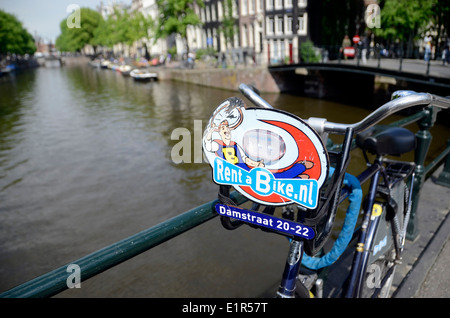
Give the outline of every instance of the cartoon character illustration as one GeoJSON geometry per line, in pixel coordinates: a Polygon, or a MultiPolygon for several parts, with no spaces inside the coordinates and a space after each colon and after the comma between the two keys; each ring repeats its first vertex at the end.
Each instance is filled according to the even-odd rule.
{"type": "Polygon", "coordinates": [[[249,170],[249,167],[264,167],[264,163],[263,160],[256,161],[249,158],[245,153],[241,147],[235,142],[231,140],[231,130],[228,121],[224,119],[217,128],[213,122],[210,129],[205,138],[205,149],[211,152],[215,152],[217,156],[246,170],[249,170]],[[218,131],[221,137],[221,139],[212,140],[212,135],[214,131],[218,131]]]}
{"type": "MultiPolygon", "coordinates": [[[[243,110],[244,106],[240,100],[236,99],[227,102],[221,105],[213,115],[209,124],[207,130],[204,140],[204,149],[209,152],[213,152],[217,156],[248,171],[253,168],[260,167],[266,167],[264,159],[252,160],[244,150],[242,146],[235,142],[232,137],[232,131],[238,128],[244,120],[243,110]],[[220,139],[213,139],[214,132],[219,133],[220,139]],[[218,125],[215,123],[220,120],[218,125]]],[[[298,161],[283,169],[276,169],[278,170],[269,169],[275,177],[284,179],[297,178],[308,179],[309,175],[305,172],[314,166],[313,161],[303,160],[298,161]]],[[[260,139],[268,138],[269,137],[260,132],[260,139]]]]}

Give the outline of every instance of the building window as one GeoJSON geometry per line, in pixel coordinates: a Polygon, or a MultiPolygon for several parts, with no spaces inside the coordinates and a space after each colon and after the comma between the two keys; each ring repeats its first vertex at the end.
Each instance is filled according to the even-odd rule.
{"type": "Polygon", "coordinates": [[[241,14],[242,16],[246,16],[247,14],[248,9],[247,6],[247,0],[241,0],[241,14]]]}
{"type": "Polygon", "coordinates": [[[275,40],[273,43],[273,53],[274,51],[273,58],[275,63],[277,63],[279,58],[278,43],[279,42],[275,40]]]}
{"type": "Polygon", "coordinates": [[[281,16],[276,16],[275,18],[276,28],[275,30],[276,34],[283,34],[283,17],[281,16]]]}
{"type": "Polygon", "coordinates": [[[298,0],[298,7],[301,7],[302,8],[307,6],[307,0],[298,0]]]}
{"type": "Polygon", "coordinates": [[[285,8],[291,8],[293,7],[292,0],[285,0],[285,8]]]}
{"type": "Polygon", "coordinates": [[[266,0],[266,10],[273,10],[274,8],[274,0],[266,0]]]}
{"type": "Polygon", "coordinates": [[[256,0],[257,2],[257,11],[259,12],[263,12],[264,7],[263,9],[264,0],[256,0]]]}
{"type": "Polygon", "coordinates": [[[223,8],[224,2],[219,2],[217,6],[218,10],[218,20],[221,21],[223,20],[223,8]]]}
{"type": "MultiPolygon", "coordinates": [[[[238,11],[239,13],[239,10],[237,6],[235,1],[232,1],[232,15],[234,18],[238,18],[239,16],[238,11]]],[[[238,41],[236,40],[237,38],[237,34],[235,37],[235,41],[238,41]]]]}
{"type": "Polygon", "coordinates": [[[255,12],[255,0],[249,0],[249,14],[254,14],[255,12]]]}
{"type": "Polygon", "coordinates": [[[267,21],[267,23],[266,27],[267,25],[267,34],[273,34],[274,32],[274,19],[270,17],[267,17],[266,23],[267,21]]]}
{"type": "Polygon", "coordinates": [[[285,33],[288,34],[292,34],[293,32],[293,20],[292,16],[287,16],[285,22],[286,20],[285,31],[286,29],[285,33]]]}
{"type": "Polygon", "coordinates": [[[298,19],[298,34],[302,35],[306,35],[307,33],[307,13],[303,13],[305,14],[299,16],[298,19]]]}
{"type": "Polygon", "coordinates": [[[211,4],[211,9],[212,21],[216,21],[217,20],[216,15],[216,9],[215,4],[211,4]]]}
{"type": "Polygon", "coordinates": [[[278,9],[282,9],[283,5],[283,0],[275,0],[275,8],[278,9]]]}

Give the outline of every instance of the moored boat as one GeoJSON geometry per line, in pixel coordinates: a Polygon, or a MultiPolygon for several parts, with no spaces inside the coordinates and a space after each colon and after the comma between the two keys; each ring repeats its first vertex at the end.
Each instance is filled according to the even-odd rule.
{"type": "Polygon", "coordinates": [[[122,75],[125,76],[130,76],[131,70],[132,72],[132,67],[129,65],[121,65],[118,70],[119,70],[122,75]]]}
{"type": "Polygon", "coordinates": [[[101,63],[101,68],[107,69],[109,64],[111,63],[111,62],[107,60],[103,60],[101,63]]]}
{"type": "Polygon", "coordinates": [[[101,65],[101,61],[99,59],[96,59],[89,61],[89,65],[94,68],[100,68],[101,65]]]}
{"type": "Polygon", "coordinates": [[[135,80],[140,81],[145,81],[156,80],[157,78],[157,74],[146,70],[135,69],[130,72],[130,76],[135,80]]]}
{"type": "Polygon", "coordinates": [[[115,71],[118,69],[119,65],[117,63],[113,62],[112,61],[109,65],[108,63],[108,69],[115,71]]]}
{"type": "Polygon", "coordinates": [[[14,64],[10,64],[0,68],[0,77],[3,76],[5,76],[11,73],[16,70],[16,66],[14,64]]]}

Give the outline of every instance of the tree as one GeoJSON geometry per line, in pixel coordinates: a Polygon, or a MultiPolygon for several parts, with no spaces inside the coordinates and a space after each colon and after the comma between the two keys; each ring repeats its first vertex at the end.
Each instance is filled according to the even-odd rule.
{"type": "Polygon", "coordinates": [[[130,23],[131,26],[133,31],[133,36],[134,40],[138,40],[143,38],[147,39],[151,38],[151,34],[149,34],[154,32],[155,24],[155,22],[150,15],[147,17],[144,16],[142,12],[138,12],[131,18],[130,23]]]}
{"type": "Polygon", "coordinates": [[[150,38],[149,31],[153,30],[154,26],[154,22],[151,16],[145,17],[142,12],[137,12],[132,15],[129,14],[127,10],[121,10],[123,11],[116,10],[114,17],[116,22],[115,27],[116,29],[114,33],[116,34],[115,43],[122,43],[130,46],[136,41],[140,40],[144,38],[147,40],[150,38]]]}
{"type": "Polygon", "coordinates": [[[375,35],[380,36],[390,41],[397,40],[403,43],[407,42],[407,49],[406,56],[411,56],[413,47],[414,40],[420,35],[419,31],[425,27],[431,20],[430,19],[432,6],[434,1],[426,0],[386,0],[380,3],[381,9],[380,15],[381,19],[381,28],[375,29],[375,35]]]}
{"type": "Polygon", "coordinates": [[[320,62],[321,58],[321,55],[314,49],[314,45],[312,41],[308,40],[308,41],[303,42],[300,47],[300,56],[302,61],[304,62],[311,63],[315,63],[320,62]]]}
{"type": "Polygon", "coordinates": [[[0,54],[14,53],[22,55],[23,54],[33,54],[36,50],[33,37],[31,35],[23,26],[21,22],[13,15],[6,12],[0,10],[0,54]]]}
{"type": "Polygon", "coordinates": [[[80,51],[85,45],[89,44],[94,46],[98,45],[98,39],[94,35],[97,29],[102,23],[103,18],[98,12],[89,8],[80,8],[80,27],[69,27],[67,23],[67,19],[61,20],[60,27],[61,33],[58,37],[55,44],[59,49],[60,51],[71,52],[80,51]]]}
{"type": "Polygon", "coordinates": [[[154,22],[151,16],[145,17],[142,12],[136,12],[131,15],[125,10],[120,9],[116,7],[113,12],[106,20],[102,19],[102,20],[94,32],[94,36],[91,42],[96,45],[111,48],[116,44],[121,43],[131,46],[136,41],[143,39],[149,40],[151,36],[150,33],[154,28],[154,22]]]}
{"type": "Polygon", "coordinates": [[[109,48],[111,48],[113,45],[111,38],[111,29],[112,31],[110,17],[106,20],[102,19],[99,24],[97,28],[94,30],[92,42],[94,46],[105,46],[109,48]]]}
{"type": "Polygon", "coordinates": [[[204,6],[203,0],[156,0],[159,13],[159,17],[156,23],[155,39],[164,38],[174,34],[178,34],[184,39],[186,47],[186,52],[189,52],[189,47],[187,35],[187,28],[190,26],[198,26],[202,24],[201,20],[195,12],[193,8],[194,3],[198,4],[202,9],[204,6]]]}

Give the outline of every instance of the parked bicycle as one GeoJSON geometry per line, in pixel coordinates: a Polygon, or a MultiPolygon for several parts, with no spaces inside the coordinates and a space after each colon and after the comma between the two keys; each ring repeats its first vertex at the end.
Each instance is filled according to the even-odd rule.
{"type": "Polygon", "coordinates": [[[244,224],[270,232],[286,236],[291,242],[277,297],[322,297],[324,281],[320,277],[320,272],[331,266],[347,249],[353,249],[353,261],[342,291],[342,297],[388,297],[397,265],[401,263],[405,243],[406,231],[411,211],[412,187],[415,176],[415,163],[390,158],[413,151],[416,145],[415,135],[405,128],[375,125],[388,116],[405,109],[417,106],[434,106],[445,109],[450,107],[450,99],[426,93],[418,93],[411,91],[396,91],[391,100],[357,123],[351,124],[333,123],[321,118],[310,118],[305,121],[289,113],[275,109],[261,97],[255,88],[241,83],[240,90],[255,106],[249,107],[239,98],[228,98],[215,110],[207,126],[203,141],[204,152],[213,170],[213,179],[219,186],[220,203],[215,206],[225,229],[233,230],[244,224]],[[330,251],[324,254],[323,247],[330,237],[338,208],[346,199],[349,203],[342,228],[330,251]],[[368,166],[357,177],[346,172],[351,158],[352,143],[361,149],[368,166]],[[245,209],[237,206],[229,195],[232,186],[252,202],[251,208],[245,209]],[[325,146],[329,134],[344,135],[341,151],[330,151],[325,146]],[[365,194],[360,186],[368,182],[368,189],[365,194]]]}

